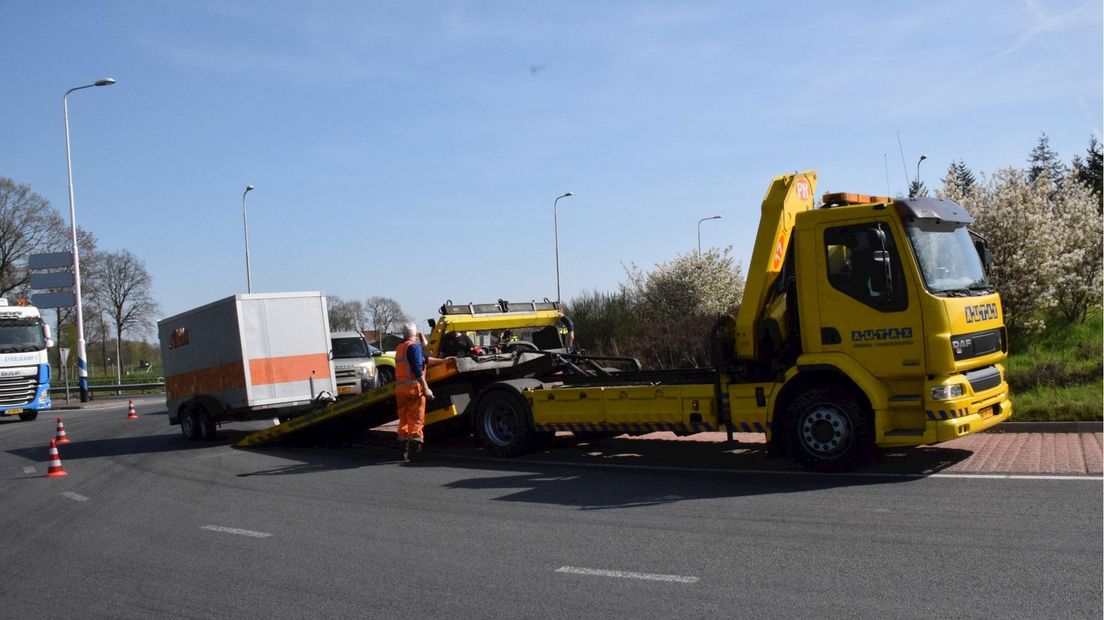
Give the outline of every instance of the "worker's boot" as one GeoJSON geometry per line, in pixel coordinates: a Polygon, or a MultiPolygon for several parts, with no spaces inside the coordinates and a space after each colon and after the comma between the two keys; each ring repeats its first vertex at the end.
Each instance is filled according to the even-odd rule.
{"type": "Polygon", "coordinates": [[[403,458],[402,456],[404,462],[410,462],[411,446],[412,441],[406,440],[404,443],[403,458]]]}

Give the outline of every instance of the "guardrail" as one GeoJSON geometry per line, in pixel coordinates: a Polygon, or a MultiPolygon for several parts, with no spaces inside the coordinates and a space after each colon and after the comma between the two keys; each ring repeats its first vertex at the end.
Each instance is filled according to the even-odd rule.
{"type": "Polygon", "coordinates": [[[98,391],[102,392],[111,391],[132,391],[136,390],[141,391],[151,390],[156,391],[164,391],[165,386],[163,382],[151,382],[149,383],[135,383],[111,385],[90,385],[88,390],[94,393],[98,391]]]}

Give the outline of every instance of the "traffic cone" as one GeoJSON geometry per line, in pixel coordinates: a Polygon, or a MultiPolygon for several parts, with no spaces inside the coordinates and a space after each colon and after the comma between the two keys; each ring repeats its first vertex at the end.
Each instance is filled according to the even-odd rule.
{"type": "Polygon", "coordinates": [[[68,437],[64,428],[63,422],[61,416],[57,417],[57,422],[56,441],[57,445],[67,444],[71,442],[68,437]]]}
{"type": "Polygon", "coordinates": [[[133,400],[129,400],[129,409],[127,419],[139,419],[135,409],[134,405],[133,400]]]}
{"type": "Polygon", "coordinates": [[[48,470],[45,476],[49,478],[67,476],[67,472],[62,467],[56,441],[57,440],[51,439],[49,449],[49,458],[50,460],[48,470]]]}

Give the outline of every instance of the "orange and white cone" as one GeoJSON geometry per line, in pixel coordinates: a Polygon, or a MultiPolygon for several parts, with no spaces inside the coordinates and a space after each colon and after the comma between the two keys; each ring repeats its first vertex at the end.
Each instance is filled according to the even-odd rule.
{"type": "Polygon", "coordinates": [[[49,478],[67,476],[67,472],[63,469],[57,447],[56,440],[51,439],[49,449],[49,465],[48,470],[45,476],[49,478]]]}
{"type": "Polygon", "coordinates": [[[71,443],[69,439],[64,428],[63,422],[60,416],[57,419],[56,444],[59,445],[71,443]]]}
{"type": "Polygon", "coordinates": [[[137,414],[134,405],[133,400],[129,400],[129,407],[127,419],[138,419],[139,416],[137,414]]]}

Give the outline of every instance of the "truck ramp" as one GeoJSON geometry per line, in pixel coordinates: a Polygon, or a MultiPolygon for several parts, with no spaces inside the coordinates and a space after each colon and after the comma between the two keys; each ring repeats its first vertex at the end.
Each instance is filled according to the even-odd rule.
{"type": "MultiPolygon", "coordinates": [[[[345,433],[354,430],[374,427],[397,418],[397,411],[395,403],[395,383],[389,383],[370,391],[337,401],[286,421],[278,425],[250,434],[235,444],[238,447],[253,447],[280,441],[312,431],[321,431],[331,426],[345,433]]],[[[457,407],[446,399],[438,399],[427,404],[427,409],[437,403],[446,405],[426,412],[426,425],[458,415],[457,407]]],[[[426,377],[431,388],[457,375],[456,363],[449,363],[429,368],[426,377]]]]}

